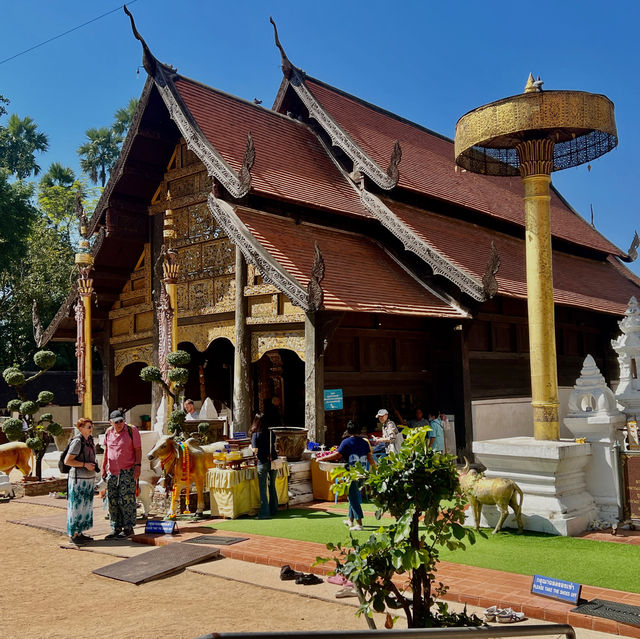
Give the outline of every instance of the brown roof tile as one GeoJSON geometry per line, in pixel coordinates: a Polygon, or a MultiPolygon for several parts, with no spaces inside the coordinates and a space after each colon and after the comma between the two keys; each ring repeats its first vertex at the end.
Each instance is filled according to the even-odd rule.
{"type": "Polygon", "coordinates": [[[325,277],[321,284],[324,291],[324,309],[364,312],[372,312],[439,317],[465,317],[464,313],[428,291],[409,275],[388,256],[380,245],[363,236],[303,223],[298,225],[291,219],[238,208],[237,213],[240,219],[262,245],[302,286],[306,286],[310,276],[314,254],[314,243],[317,242],[325,263],[325,277]]]}
{"type": "MultiPolygon", "coordinates": [[[[525,244],[523,240],[490,230],[471,223],[459,221],[404,205],[386,199],[385,204],[418,235],[442,255],[463,270],[476,277],[481,277],[489,259],[492,240],[500,254],[501,264],[497,276],[500,294],[513,297],[526,298],[525,244]]],[[[640,294],[640,287],[631,274],[618,262],[615,266],[607,259],[601,261],[574,256],[558,251],[553,251],[554,296],[556,304],[581,307],[622,316],[631,296],[640,294]]]]}
{"type": "MultiPolygon", "coordinates": [[[[363,102],[311,78],[306,78],[306,84],[320,104],[383,169],[387,167],[395,139],[400,140],[403,154],[399,169],[399,186],[432,197],[447,201],[524,226],[523,188],[520,178],[500,178],[479,175],[455,169],[453,142],[423,128],[363,102]]],[[[594,229],[568,206],[556,193],[551,194],[551,229],[554,236],[575,243],[617,255],[624,255],[621,251],[594,229]]]]}
{"type": "Polygon", "coordinates": [[[224,159],[236,172],[240,170],[249,131],[253,136],[256,154],[255,163],[251,171],[253,188],[256,192],[281,199],[304,203],[314,208],[322,208],[352,215],[369,217],[353,187],[349,185],[318,140],[308,127],[294,120],[213,89],[178,75],[174,81],[175,86],[194,119],[208,140],[224,159]]]}

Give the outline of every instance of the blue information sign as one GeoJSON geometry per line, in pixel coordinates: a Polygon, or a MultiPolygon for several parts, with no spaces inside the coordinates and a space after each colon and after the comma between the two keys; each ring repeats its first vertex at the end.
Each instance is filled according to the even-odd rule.
{"type": "Polygon", "coordinates": [[[176,531],[176,521],[152,520],[147,520],[145,528],[145,533],[162,534],[174,534],[176,531]]]}
{"type": "Polygon", "coordinates": [[[242,439],[246,438],[246,432],[242,432],[238,431],[233,433],[233,439],[242,439]]]}
{"type": "Polygon", "coordinates": [[[534,575],[531,590],[532,594],[540,595],[572,603],[577,604],[579,600],[581,591],[581,585],[577,583],[538,575],[534,575]]]}
{"type": "Polygon", "coordinates": [[[325,411],[338,410],[343,409],[343,396],[342,389],[332,389],[328,390],[324,389],[324,407],[325,411]]]}

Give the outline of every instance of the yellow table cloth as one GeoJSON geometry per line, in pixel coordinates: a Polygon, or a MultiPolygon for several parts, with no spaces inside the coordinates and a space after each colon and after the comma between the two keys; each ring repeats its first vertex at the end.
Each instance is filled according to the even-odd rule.
{"type": "MultiPolygon", "coordinates": [[[[235,518],[244,514],[254,515],[258,513],[260,505],[258,477],[256,467],[251,467],[236,470],[225,468],[212,468],[207,471],[206,484],[210,493],[211,515],[229,518],[235,518]]],[[[277,471],[276,484],[279,505],[284,505],[288,503],[288,485],[289,467],[285,462],[277,471]]]]}

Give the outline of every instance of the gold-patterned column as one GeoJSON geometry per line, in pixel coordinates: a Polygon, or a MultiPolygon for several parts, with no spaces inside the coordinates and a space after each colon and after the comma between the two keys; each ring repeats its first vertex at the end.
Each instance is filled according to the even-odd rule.
{"type": "Polygon", "coordinates": [[[555,333],[552,261],[550,222],[550,176],[553,166],[553,142],[547,139],[534,139],[521,142],[516,148],[520,161],[520,170],[524,187],[526,242],[526,261],[532,403],[534,420],[534,438],[538,440],[559,440],[558,396],[555,333]]]}
{"type": "MultiPolygon", "coordinates": [[[[165,248],[163,266],[163,270],[164,282],[172,311],[171,326],[171,351],[177,350],[178,338],[178,331],[177,327],[178,323],[177,302],[177,282],[179,270],[177,252],[171,247],[176,237],[174,227],[173,212],[171,208],[167,208],[165,212],[163,234],[165,248]]],[[[171,200],[171,196],[169,190],[166,195],[170,206],[171,200]]]]}
{"type": "Polygon", "coordinates": [[[77,282],[78,294],[78,300],[76,309],[77,337],[76,351],[78,359],[78,375],[76,389],[79,401],[82,405],[82,415],[92,420],[92,346],[91,323],[91,300],[93,293],[93,281],[90,275],[93,265],[93,257],[89,252],[89,240],[81,240],[80,247],[88,252],[78,252],[75,257],[75,263],[78,267],[79,273],[77,282]]]}

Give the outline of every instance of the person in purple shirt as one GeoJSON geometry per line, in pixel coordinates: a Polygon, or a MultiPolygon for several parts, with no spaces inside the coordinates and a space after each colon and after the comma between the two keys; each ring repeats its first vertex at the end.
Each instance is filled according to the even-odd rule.
{"type": "MultiPolygon", "coordinates": [[[[360,435],[362,429],[350,420],[347,424],[347,432],[349,436],[342,441],[337,451],[323,457],[321,461],[345,460],[347,468],[360,462],[365,468],[367,464],[376,467],[369,442],[360,435]]],[[[348,498],[349,509],[348,519],[343,521],[352,530],[363,530],[362,522],[363,514],[361,505],[362,501],[359,482],[355,481],[349,485],[348,498]]]]}

